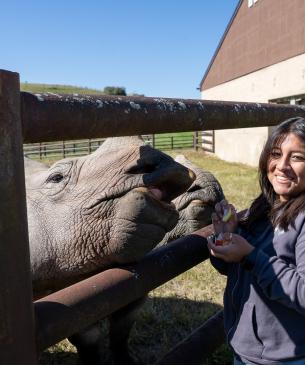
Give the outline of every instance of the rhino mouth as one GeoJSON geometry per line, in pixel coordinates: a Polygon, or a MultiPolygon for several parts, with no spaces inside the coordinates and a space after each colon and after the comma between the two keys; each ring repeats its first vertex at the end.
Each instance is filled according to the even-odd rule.
{"type": "Polygon", "coordinates": [[[181,199],[181,201],[179,198],[179,202],[175,202],[177,210],[180,211],[192,205],[196,206],[198,208],[202,208],[209,207],[214,209],[215,203],[215,201],[211,199],[204,198],[199,194],[195,194],[187,197],[181,199]]]}
{"type": "Polygon", "coordinates": [[[172,210],[176,210],[175,206],[166,190],[160,187],[152,186],[149,187],[145,186],[140,186],[127,190],[129,191],[124,191],[118,194],[118,187],[112,191],[105,194],[88,206],[87,205],[86,210],[91,210],[97,207],[104,202],[108,200],[113,200],[119,198],[121,198],[127,194],[131,192],[138,192],[145,195],[150,197],[153,200],[158,202],[163,208],[172,210]]]}
{"type": "Polygon", "coordinates": [[[131,190],[137,192],[147,195],[152,199],[158,201],[164,208],[177,210],[176,209],[175,204],[167,198],[167,193],[163,190],[157,187],[139,187],[131,190]]]}

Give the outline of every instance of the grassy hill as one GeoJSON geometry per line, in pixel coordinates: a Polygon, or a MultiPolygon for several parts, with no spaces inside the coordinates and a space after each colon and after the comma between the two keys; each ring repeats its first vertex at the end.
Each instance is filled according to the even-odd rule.
{"type": "Polygon", "coordinates": [[[21,91],[25,91],[29,92],[38,93],[50,92],[57,93],[62,93],[75,94],[73,93],[82,94],[104,94],[102,90],[88,88],[86,87],[80,87],[69,85],[46,84],[32,83],[21,83],[20,87],[21,91]]]}

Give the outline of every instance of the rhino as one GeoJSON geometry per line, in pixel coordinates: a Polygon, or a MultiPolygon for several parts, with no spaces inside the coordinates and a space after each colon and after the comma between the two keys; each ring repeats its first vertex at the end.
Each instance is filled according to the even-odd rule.
{"type": "Polygon", "coordinates": [[[147,145],[138,137],[109,138],[92,154],[77,158],[69,158],[58,161],[50,167],[42,163],[25,158],[25,173],[27,208],[32,278],[34,293],[41,295],[49,291],[58,290],[94,273],[115,265],[138,261],[161,241],[166,233],[176,225],[178,218],[178,213],[171,201],[185,191],[196,177],[193,172],[176,162],[171,157],[147,145]]]}
{"type": "MultiPolygon", "coordinates": [[[[32,276],[35,299],[62,288],[95,273],[117,265],[138,261],[148,252],[157,246],[178,238],[210,223],[210,219],[215,203],[223,199],[223,193],[219,183],[212,174],[195,166],[183,156],[176,157],[176,161],[163,153],[145,144],[140,137],[108,138],[100,148],[90,155],[78,158],[63,159],[50,167],[42,163],[25,158],[25,169],[32,276]]],[[[144,297],[115,313],[110,317],[110,344],[116,364],[129,364],[134,363],[128,352],[127,341],[138,307],[144,302],[144,297]]],[[[75,345],[84,364],[100,364],[103,360],[98,347],[99,336],[98,327],[94,325],[69,339],[75,345]]]]}
{"type": "MultiPolygon", "coordinates": [[[[62,159],[49,167],[42,163],[25,158],[25,173],[27,208],[32,280],[35,299],[72,284],[98,272],[117,265],[138,261],[161,241],[166,233],[176,226],[179,215],[171,201],[186,190],[195,178],[194,173],[165,154],[147,145],[138,137],[108,138],[94,153],[83,157],[62,159]]],[[[75,344],[83,362],[89,364],[100,363],[101,359],[97,351],[91,351],[92,347],[87,340],[95,330],[89,329],[83,334],[77,334],[71,337],[71,342],[75,344]]],[[[120,315],[113,316],[112,342],[118,345],[125,339],[115,338],[119,333],[120,315]]],[[[122,358],[128,358],[129,354],[121,350],[122,358]]]]}
{"type": "Polygon", "coordinates": [[[159,246],[191,233],[210,224],[211,224],[211,216],[214,211],[215,204],[226,198],[225,197],[222,188],[219,182],[212,173],[197,166],[185,157],[184,155],[180,154],[175,157],[175,161],[193,171],[196,177],[191,186],[183,193],[173,200],[176,208],[179,213],[179,218],[175,227],[165,235],[159,246]]]}

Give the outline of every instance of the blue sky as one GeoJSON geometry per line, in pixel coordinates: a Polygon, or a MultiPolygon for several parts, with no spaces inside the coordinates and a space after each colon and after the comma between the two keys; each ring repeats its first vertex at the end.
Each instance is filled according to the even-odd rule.
{"type": "Polygon", "coordinates": [[[64,84],[102,89],[106,86],[122,86],[126,88],[127,93],[138,93],[150,96],[188,98],[199,98],[200,94],[197,88],[224,31],[236,7],[238,0],[104,0],[71,1],[67,0],[38,1],[34,0],[0,0],[0,68],[18,72],[22,81],[38,83],[64,84]]]}

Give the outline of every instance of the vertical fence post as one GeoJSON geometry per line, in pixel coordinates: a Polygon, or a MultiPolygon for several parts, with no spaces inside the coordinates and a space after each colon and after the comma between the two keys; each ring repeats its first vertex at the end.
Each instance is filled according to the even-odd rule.
{"type": "Polygon", "coordinates": [[[42,159],[42,145],[43,144],[39,143],[39,159],[42,159]]]}
{"type": "Polygon", "coordinates": [[[212,152],[215,153],[215,130],[212,130],[212,152]]]}
{"type": "Polygon", "coordinates": [[[91,140],[90,138],[88,141],[88,154],[91,154],[92,151],[91,140]]]}
{"type": "Polygon", "coordinates": [[[194,131],[194,146],[193,146],[196,151],[198,151],[199,135],[197,130],[195,133],[194,131]]]}
{"type": "Polygon", "coordinates": [[[65,141],[62,141],[62,157],[65,158],[65,141]]]}
{"type": "Polygon", "coordinates": [[[34,335],[34,326],[29,253],[25,195],[24,168],[22,149],[22,138],[20,114],[20,92],[19,75],[16,73],[0,70],[0,193],[1,197],[0,202],[0,275],[1,279],[0,288],[0,365],[33,365],[37,363],[34,335]]]}

